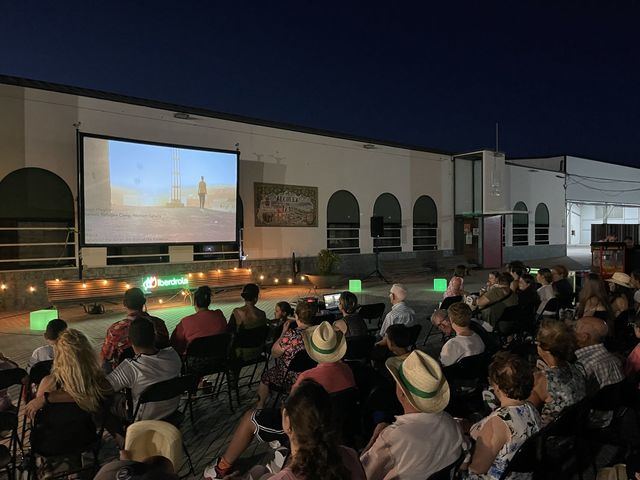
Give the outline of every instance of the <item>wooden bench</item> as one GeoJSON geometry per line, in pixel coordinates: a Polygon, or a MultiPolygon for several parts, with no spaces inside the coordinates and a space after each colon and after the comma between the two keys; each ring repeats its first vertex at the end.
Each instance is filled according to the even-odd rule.
{"type": "MultiPolygon", "coordinates": [[[[142,276],[112,279],[60,280],[46,280],[46,284],[48,301],[55,306],[66,304],[78,304],[83,306],[101,301],[118,303],[129,288],[137,287],[142,288],[142,276]]],[[[217,291],[240,286],[253,281],[251,269],[243,268],[235,268],[231,269],[215,269],[207,271],[185,274],[188,278],[188,286],[179,286],[148,292],[148,296],[178,292],[186,288],[193,291],[200,286],[207,285],[217,291]]],[[[162,277],[166,275],[158,275],[162,277]]]]}

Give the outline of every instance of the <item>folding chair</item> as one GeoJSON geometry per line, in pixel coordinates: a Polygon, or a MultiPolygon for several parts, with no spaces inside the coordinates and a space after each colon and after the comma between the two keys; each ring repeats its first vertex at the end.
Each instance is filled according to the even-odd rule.
{"type": "Polygon", "coordinates": [[[464,460],[465,456],[464,452],[461,451],[459,458],[453,463],[434,473],[427,478],[427,480],[452,480],[454,477],[458,469],[464,460]]]}
{"type": "Polygon", "coordinates": [[[53,364],[53,360],[46,360],[38,362],[31,367],[28,375],[30,384],[39,385],[44,377],[50,374],[53,364]]]}
{"type": "Polygon", "coordinates": [[[522,444],[506,467],[499,480],[506,480],[513,473],[533,473],[535,479],[535,474],[543,472],[544,466],[541,461],[541,430],[530,437],[522,444]]]}
{"type": "MultiPolygon", "coordinates": [[[[197,389],[197,380],[195,376],[191,375],[182,376],[156,383],[146,388],[141,394],[135,407],[133,417],[134,421],[138,414],[140,407],[147,403],[158,402],[173,399],[180,396],[184,393],[188,394],[185,410],[189,408],[192,425],[193,425],[193,414],[191,400],[191,396],[197,389]]],[[[156,420],[162,420],[179,428],[183,419],[183,415],[178,409],[170,415],[162,419],[156,420]]],[[[189,469],[189,474],[195,474],[194,469],[189,452],[183,442],[183,449],[187,458],[189,469]]]]}
{"type": "Polygon", "coordinates": [[[344,359],[346,361],[361,361],[365,362],[369,360],[376,339],[371,335],[359,335],[359,336],[346,337],[347,349],[344,359]]]}
{"type": "Polygon", "coordinates": [[[267,339],[270,328],[268,325],[261,326],[249,329],[239,328],[234,336],[231,351],[232,358],[230,365],[235,377],[236,394],[238,403],[240,403],[239,392],[239,383],[242,377],[239,376],[240,370],[245,367],[253,365],[254,366],[247,386],[251,386],[259,364],[264,363],[263,372],[266,368],[271,354],[267,348],[267,339]],[[238,348],[249,349],[253,349],[257,352],[250,358],[236,358],[236,352],[238,348]]]}
{"type": "Polygon", "coordinates": [[[6,469],[8,478],[15,478],[17,466],[17,448],[19,445],[22,451],[22,445],[18,433],[18,416],[17,412],[8,411],[0,412],[0,433],[1,431],[0,440],[4,442],[5,440],[9,439],[9,443],[0,445],[0,469],[6,469]]]}
{"type": "MultiPolygon", "coordinates": [[[[27,372],[23,369],[19,368],[11,368],[13,369],[0,370],[0,390],[6,390],[15,386],[19,387],[19,392],[17,396],[18,399],[15,408],[15,412],[20,412],[21,404],[23,398],[26,398],[25,391],[25,381],[28,376],[27,372]]],[[[26,425],[26,417],[23,422],[22,434],[19,443],[21,451],[23,447],[24,433],[26,425]]]]}
{"type": "MultiPolygon", "coordinates": [[[[290,362],[283,378],[286,382],[290,372],[301,373],[315,367],[318,363],[310,358],[306,350],[302,349],[296,353],[290,362]]],[[[287,388],[286,383],[280,384],[282,385],[272,384],[268,385],[270,390],[277,393],[273,406],[275,408],[282,394],[288,395],[290,388],[287,388]]]]}
{"type": "MultiPolygon", "coordinates": [[[[194,339],[188,346],[183,362],[183,373],[187,375],[194,375],[197,379],[210,375],[216,375],[216,379],[214,383],[212,396],[216,396],[221,392],[223,380],[226,378],[229,407],[233,413],[229,364],[229,359],[232,337],[228,332],[222,334],[194,339]]],[[[191,393],[188,398],[189,404],[192,400],[191,393]]]]}
{"type": "Polygon", "coordinates": [[[411,348],[413,351],[416,347],[417,341],[421,332],[422,328],[421,324],[417,324],[410,327],[408,327],[409,333],[409,337],[411,341],[411,348]]]}
{"type": "Polygon", "coordinates": [[[340,436],[341,443],[352,448],[356,448],[356,438],[360,432],[360,424],[359,420],[360,412],[360,394],[357,388],[353,387],[331,394],[330,396],[332,408],[332,416],[333,428],[340,436]]]}
{"type": "Polygon", "coordinates": [[[378,332],[382,324],[383,317],[386,307],[384,303],[376,303],[374,304],[367,304],[359,306],[358,312],[365,321],[369,327],[368,328],[368,332],[378,332]],[[376,326],[369,326],[374,324],[376,326]]]}
{"type": "MultiPolygon", "coordinates": [[[[54,473],[53,478],[63,477],[89,470],[95,475],[97,471],[99,454],[102,444],[102,437],[104,430],[104,425],[97,427],[94,422],[91,414],[81,409],[76,403],[50,403],[37,413],[31,430],[30,439],[32,453],[43,458],[58,456],[76,456],[79,460],[83,453],[93,453],[93,465],[54,473]]],[[[29,470],[29,478],[35,469],[35,459],[32,455],[29,470]]]]}

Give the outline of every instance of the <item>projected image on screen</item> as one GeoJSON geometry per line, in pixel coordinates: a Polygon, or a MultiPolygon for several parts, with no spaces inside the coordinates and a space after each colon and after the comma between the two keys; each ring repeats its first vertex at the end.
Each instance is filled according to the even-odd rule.
{"type": "Polygon", "coordinates": [[[86,244],[102,245],[123,244],[230,242],[236,240],[237,155],[232,153],[153,145],[129,141],[83,136],[84,231],[86,244]]]}

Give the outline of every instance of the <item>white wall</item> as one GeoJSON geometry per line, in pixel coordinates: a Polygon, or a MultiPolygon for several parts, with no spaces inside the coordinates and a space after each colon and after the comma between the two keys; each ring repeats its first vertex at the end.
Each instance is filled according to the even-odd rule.
{"type": "Polygon", "coordinates": [[[567,201],[616,204],[640,205],[640,169],[601,162],[583,158],[567,156],[567,201]]]}
{"type": "MultiPolygon", "coordinates": [[[[511,165],[507,165],[506,170],[509,186],[509,198],[508,207],[511,211],[517,202],[521,201],[525,203],[529,212],[529,245],[535,245],[535,210],[539,203],[545,203],[549,211],[549,245],[564,245],[566,241],[565,197],[564,188],[564,177],[561,173],[539,170],[534,172],[530,168],[511,165]]],[[[511,245],[512,216],[507,216],[506,223],[506,244],[511,245]]]]}
{"type": "Polygon", "coordinates": [[[439,218],[439,249],[452,249],[453,215],[452,163],[449,156],[384,146],[371,150],[365,150],[359,142],[211,118],[200,118],[196,120],[178,120],[173,117],[173,112],[96,99],[27,88],[0,85],[0,179],[17,168],[28,166],[45,168],[57,174],[67,182],[75,197],[77,190],[76,125],[83,132],[151,141],[233,150],[238,142],[241,153],[239,191],[244,205],[245,251],[252,258],[288,258],[294,251],[298,256],[313,255],[326,246],[326,207],[329,197],[337,190],[344,189],[353,193],[359,202],[361,218],[360,245],[362,253],[372,252],[372,242],[369,236],[369,221],[375,200],[382,192],[390,192],[398,198],[402,209],[403,233],[403,250],[412,251],[412,211],[415,200],[422,195],[430,195],[437,205],[439,218]],[[265,182],[317,186],[319,190],[319,209],[318,228],[254,228],[253,182],[265,182]]]}

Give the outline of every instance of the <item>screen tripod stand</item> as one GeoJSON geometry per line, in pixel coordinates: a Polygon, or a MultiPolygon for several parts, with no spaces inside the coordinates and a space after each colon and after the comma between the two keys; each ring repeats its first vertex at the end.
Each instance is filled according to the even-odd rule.
{"type": "Polygon", "coordinates": [[[375,255],[375,270],[366,276],[363,280],[367,280],[371,278],[377,278],[388,284],[391,283],[386,279],[382,273],[379,268],[379,252],[376,250],[374,251],[375,255]]]}

